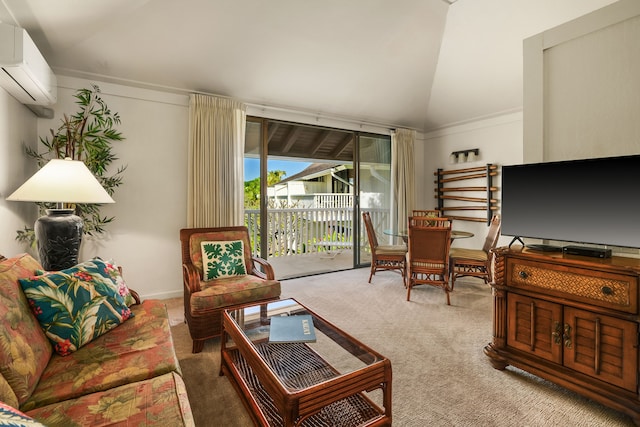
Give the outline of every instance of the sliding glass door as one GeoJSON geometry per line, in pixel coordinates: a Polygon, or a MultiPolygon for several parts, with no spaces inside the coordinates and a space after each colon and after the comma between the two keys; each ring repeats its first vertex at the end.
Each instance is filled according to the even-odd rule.
{"type": "Polygon", "coordinates": [[[351,131],[250,117],[247,122],[245,150],[245,221],[251,234],[254,253],[269,260],[280,279],[352,268],[368,261],[363,246],[359,198],[365,207],[375,209],[377,217],[388,219],[389,193],[390,137],[375,135],[365,135],[351,131]],[[361,167],[355,167],[357,159],[361,159],[361,167]]]}
{"type": "Polygon", "coordinates": [[[391,145],[389,136],[365,134],[360,134],[358,140],[357,162],[358,166],[358,203],[355,208],[361,241],[356,255],[355,264],[359,266],[369,264],[371,260],[367,236],[362,219],[361,212],[365,211],[369,212],[380,243],[384,244],[385,237],[384,232],[391,228],[390,223],[391,217],[390,213],[391,205],[391,145]]]}

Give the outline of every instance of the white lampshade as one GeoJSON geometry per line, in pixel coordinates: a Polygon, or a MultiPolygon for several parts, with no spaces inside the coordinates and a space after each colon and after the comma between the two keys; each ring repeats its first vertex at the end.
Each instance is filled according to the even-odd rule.
{"type": "Polygon", "coordinates": [[[16,201],[43,202],[97,204],[111,203],[115,202],[82,161],[67,159],[52,159],[21,186],[9,196],[7,200],[16,201]]]}

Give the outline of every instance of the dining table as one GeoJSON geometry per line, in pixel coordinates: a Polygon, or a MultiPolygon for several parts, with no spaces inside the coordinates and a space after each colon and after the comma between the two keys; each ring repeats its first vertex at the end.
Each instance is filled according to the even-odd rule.
{"type": "MultiPolygon", "coordinates": [[[[388,235],[402,238],[405,243],[409,242],[408,241],[408,230],[400,230],[386,229],[382,232],[387,235],[388,235]]],[[[470,238],[474,236],[474,233],[466,231],[453,229],[451,232],[451,240],[466,238],[470,238]]]]}

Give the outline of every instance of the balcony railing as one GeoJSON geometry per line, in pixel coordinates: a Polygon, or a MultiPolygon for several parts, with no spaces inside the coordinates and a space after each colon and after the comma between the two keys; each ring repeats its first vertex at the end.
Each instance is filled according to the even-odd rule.
{"type": "MultiPolygon", "coordinates": [[[[337,249],[353,249],[353,207],[334,207],[332,208],[292,208],[268,209],[266,230],[267,236],[267,253],[269,257],[286,256],[307,253],[325,252],[337,249]]],[[[249,230],[253,253],[258,255],[261,253],[260,240],[262,229],[260,222],[260,213],[258,209],[247,210],[245,212],[245,223],[249,230]]],[[[380,236],[383,229],[388,228],[389,214],[388,210],[366,208],[372,217],[372,221],[380,236]]],[[[360,218],[360,241],[362,246],[368,250],[368,240],[360,218]]]]}

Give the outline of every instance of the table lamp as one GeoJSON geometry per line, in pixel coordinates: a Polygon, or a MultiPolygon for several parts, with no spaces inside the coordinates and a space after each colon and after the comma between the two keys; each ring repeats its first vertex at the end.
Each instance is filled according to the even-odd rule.
{"type": "Polygon", "coordinates": [[[77,265],[79,252],[83,231],[83,223],[82,218],[74,214],[74,209],[65,209],[63,204],[92,204],[115,203],[114,201],[82,161],[68,159],[52,159],[6,199],[10,201],[56,202],[56,209],[47,209],[47,215],[41,217],[35,222],[34,230],[41,264],[46,271],[60,270],[77,265]]]}

